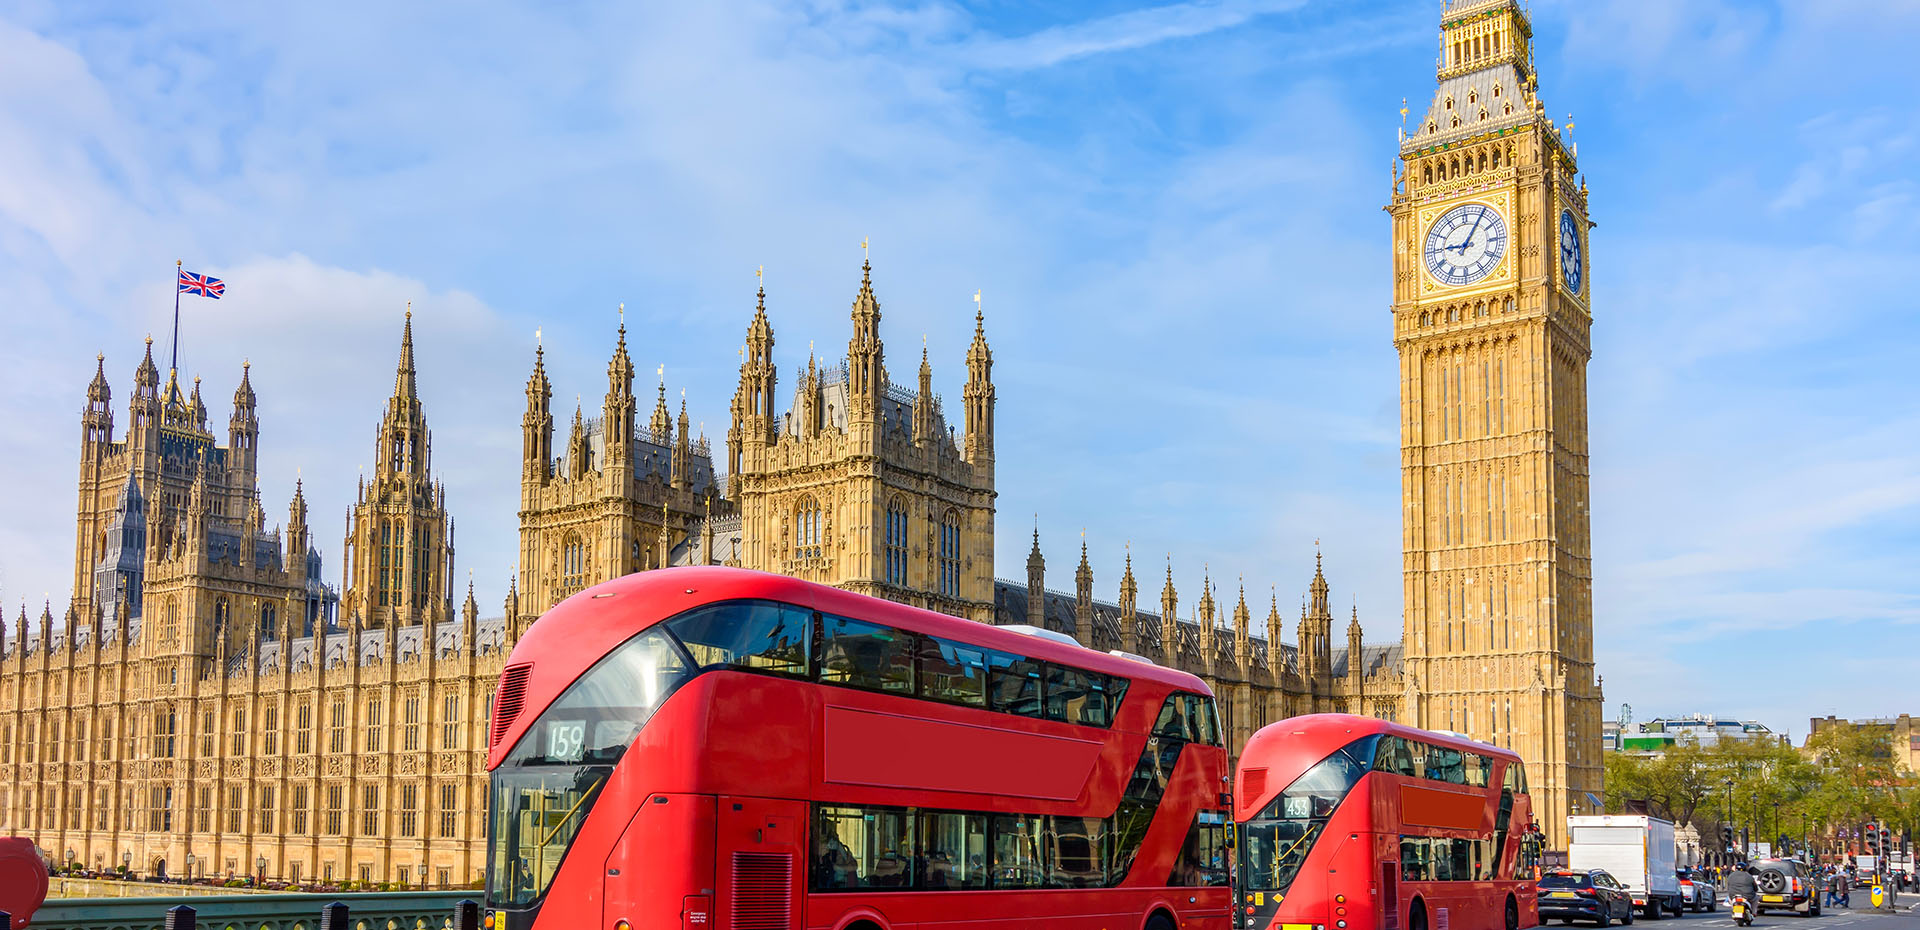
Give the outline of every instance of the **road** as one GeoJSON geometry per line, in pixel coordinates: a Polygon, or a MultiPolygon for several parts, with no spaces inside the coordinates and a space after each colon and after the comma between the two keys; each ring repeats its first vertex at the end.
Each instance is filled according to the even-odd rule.
{"type": "MultiPolygon", "coordinates": [[[[1869,895],[1866,888],[1855,888],[1852,895],[1856,908],[1825,908],[1819,918],[1806,918],[1791,914],[1771,913],[1756,919],[1753,926],[1759,930],[1920,930],[1920,911],[1913,910],[1913,905],[1920,904],[1920,893],[1909,892],[1900,895],[1900,910],[1892,914],[1878,912],[1863,906],[1869,895]]],[[[1706,930],[1710,928],[1732,928],[1734,925],[1723,899],[1720,911],[1708,913],[1688,913],[1679,919],[1670,916],[1658,923],[1636,920],[1633,930],[1650,930],[1654,927],[1666,927],[1675,930],[1706,930]]],[[[1544,921],[1542,926],[1552,930],[1561,926],[1556,920],[1544,921]]],[[[1574,927],[1591,927],[1591,923],[1575,923],[1574,927]]]]}

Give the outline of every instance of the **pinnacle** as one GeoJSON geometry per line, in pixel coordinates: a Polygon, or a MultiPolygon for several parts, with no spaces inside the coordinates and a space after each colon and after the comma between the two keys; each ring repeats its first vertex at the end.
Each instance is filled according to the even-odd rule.
{"type": "Polygon", "coordinates": [[[417,395],[416,374],[411,324],[411,311],[409,302],[404,323],[401,349],[396,368],[395,397],[410,400],[415,399],[417,395]]]}

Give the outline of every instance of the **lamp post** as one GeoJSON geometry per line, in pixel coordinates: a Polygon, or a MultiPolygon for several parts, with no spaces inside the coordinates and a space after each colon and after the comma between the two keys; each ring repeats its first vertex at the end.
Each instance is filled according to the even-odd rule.
{"type": "Polygon", "coordinates": [[[258,884],[264,884],[265,878],[265,872],[267,867],[268,861],[262,854],[256,860],[258,879],[258,884]]]}
{"type": "Polygon", "coordinates": [[[195,866],[197,860],[195,855],[189,851],[185,858],[185,862],[187,869],[187,873],[186,877],[189,883],[193,882],[195,866]]]}
{"type": "MultiPolygon", "coordinates": [[[[1727,794],[1727,813],[1726,824],[1730,840],[1732,835],[1733,821],[1733,780],[1730,776],[1724,779],[1727,794]]],[[[1728,865],[1732,865],[1731,850],[1730,848],[1723,852],[1723,857],[1728,865]]],[[[1727,845],[1731,846],[1730,841],[1727,845]]]]}

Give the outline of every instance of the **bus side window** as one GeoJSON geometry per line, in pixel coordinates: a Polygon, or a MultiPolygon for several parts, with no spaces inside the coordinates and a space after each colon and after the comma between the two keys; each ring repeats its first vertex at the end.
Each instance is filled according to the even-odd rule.
{"type": "Polygon", "coordinates": [[[926,849],[922,859],[920,888],[933,889],[986,888],[988,883],[987,852],[987,815],[978,813],[926,813],[921,815],[921,836],[926,849]]]}
{"type": "Polygon", "coordinates": [[[1468,752],[1463,754],[1465,782],[1468,786],[1481,787],[1487,787],[1489,774],[1490,762],[1487,758],[1476,753],[1468,752]]]}
{"type": "Polygon", "coordinates": [[[826,614],[821,620],[820,679],[823,683],[839,684],[897,693],[913,694],[914,689],[914,671],[915,635],[891,628],[826,614]]]}
{"type": "Polygon", "coordinates": [[[1107,821],[1101,818],[1054,816],[1049,818],[1049,887],[1084,888],[1102,887],[1107,884],[1107,821]]]}
{"type": "Polygon", "coordinates": [[[990,653],[989,660],[992,709],[1032,717],[1042,717],[1042,682],[1043,662],[1002,653],[990,653]]]}
{"type": "Polygon", "coordinates": [[[1225,816],[1221,811],[1199,811],[1190,829],[1168,882],[1168,886],[1223,886],[1228,884],[1228,875],[1225,816]]]}
{"type": "Polygon", "coordinates": [[[984,650],[934,638],[921,638],[919,677],[919,693],[922,697],[980,707],[987,707],[987,681],[986,654],[984,650]]]}
{"type": "Polygon", "coordinates": [[[904,810],[823,806],[818,807],[812,866],[812,886],[818,890],[858,888],[911,888],[914,883],[912,860],[915,847],[913,818],[904,810]]]}
{"type": "Polygon", "coordinates": [[[1430,877],[1429,839],[1425,837],[1401,837],[1401,881],[1412,882],[1427,881],[1430,877]]]}
{"type": "Polygon", "coordinates": [[[992,847],[993,851],[991,883],[993,888],[1035,888],[1043,886],[1045,879],[1043,864],[1044,834],[1044,817],[1037,815],[995,815],[993,819],[992,847]]]}
{"type": "Polygon", "coordinates": [[[1085,718],[1087,714],[1089,701],[1094,699],[1090,673],[1063,666],[1049,665],[1046,669],[1045,719],[1079,724],[1088,722],[1085,718]]]}
{"type": "Polygon", "coordinates": [[[807,675],[811,613],[788,605],[759,601],[725,603],[698,610],[668,622],[667,626],[701,667],[735,667],[799,676],[807,675]]]}
{"type": "Polygon", "coordinates": [[[1159,737],[1187,741],[1192,739],[1187,723],[1185,708],[1184,695],[1177,693],[1168,697],[1161,710],[1154,727],[1154,735],[1159,737]]]}
{"type": "Polygon", "coordinates": [[[1405,776],[1418,776],[1419,773],[1408,741],[1403,738],[1394,736],[1383,736],[1378,745],[1374,770],[1405,776]]]}

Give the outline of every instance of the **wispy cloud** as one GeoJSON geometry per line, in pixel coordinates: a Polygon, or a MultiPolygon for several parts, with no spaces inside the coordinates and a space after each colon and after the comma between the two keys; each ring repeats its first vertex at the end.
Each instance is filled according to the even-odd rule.
{"type": "Polygon", "coordinates": [[[1299,9],[1308,0],[1220,0],[1216,2],[1192,2],[1153,7],[1050,28],[1015,38],[981,37],[966,43],[964,60],[975,67],[992,70],[1024,70],[1049,67],[1085,56],[1127,51],[1169,41],[1196,37],[1239,26],[1264,15],[1299,9]]]}

